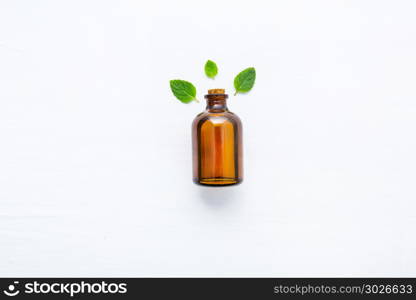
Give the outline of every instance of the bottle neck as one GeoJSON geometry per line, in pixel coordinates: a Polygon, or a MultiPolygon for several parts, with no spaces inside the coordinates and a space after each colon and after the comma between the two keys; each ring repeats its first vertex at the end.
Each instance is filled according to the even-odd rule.
{"type": "Polygon", "coordinates": [[[206,110],[210,112],[223,112],[228,111],[228,109],[226,101],[228,97],[228,95],[224,94],[209,94],[204,96],[207,102],[206,110]]]}

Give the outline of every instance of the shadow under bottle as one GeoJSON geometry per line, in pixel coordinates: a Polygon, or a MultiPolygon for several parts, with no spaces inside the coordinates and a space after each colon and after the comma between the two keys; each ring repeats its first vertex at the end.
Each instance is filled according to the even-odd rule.
{"type": "Polygon", "coordinates": [[[228,110],[226,101],[228,97],[224,89],[211,89],[205,97],[207,103],[206,110],[195,117],[192,127],[193,159],[193,181],[197,184],[209,186],[224,186],[238,184],[242,182],[243,178],[242,128],[241,122],[238,116],[228,110]]]}

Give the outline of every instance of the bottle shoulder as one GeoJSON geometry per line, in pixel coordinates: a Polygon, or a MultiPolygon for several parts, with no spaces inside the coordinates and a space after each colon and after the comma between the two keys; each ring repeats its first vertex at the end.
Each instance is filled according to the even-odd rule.
{"type": "Polygon", "coordinates": [[[240,118],[234,113],[229,111],[221,112],[210,112],[204,111],[200,113],[194,118],[194,121],[204,120],[215,119],[224,119],[237,120],[241,122],[240,118]]]}
{"type": "Polygon", "coordinates": [[[231,123],[235,126],[241,126],[241,121],[239,117],[234,113],[229,111],[221,112],[212,112],[204,111],[195,117],[193,122],[193,126],[199,126],[203,124],[204,123],[213,123],[217,124],[222,123],[231,123]]]}

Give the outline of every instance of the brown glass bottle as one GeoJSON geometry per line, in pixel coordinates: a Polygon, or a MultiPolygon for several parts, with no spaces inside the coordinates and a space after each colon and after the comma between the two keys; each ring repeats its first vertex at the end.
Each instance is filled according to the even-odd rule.
{"type": "Polygon", "coordinates": [[[198,115],[194,119],[192,127],[193,153],[193,181],[197,184],[212,186],[220,186],[233,185],[242,182],[243,178],[242,127],[241,121],[238,116],[228,110],[226,100],[228,97],[224,89],[215,89],[209,90],[205,98],[207,102],[206,110],[198,115]]]}

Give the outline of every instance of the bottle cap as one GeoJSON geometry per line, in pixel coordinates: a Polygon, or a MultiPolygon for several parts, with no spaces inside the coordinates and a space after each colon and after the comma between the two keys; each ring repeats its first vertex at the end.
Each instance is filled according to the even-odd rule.
{"type": "Polygon", "coordinates": [[[208,94],[225,94],[225,89],[209,89],[208,92],[208,94]]]}

